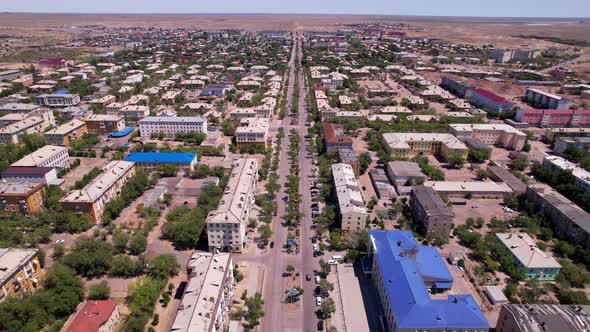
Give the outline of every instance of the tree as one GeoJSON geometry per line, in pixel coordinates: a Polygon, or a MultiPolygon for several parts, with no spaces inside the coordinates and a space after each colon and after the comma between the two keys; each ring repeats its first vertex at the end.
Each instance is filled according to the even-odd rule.
{"type": "Polygon", "coordinates": [[[490,173],[487,171],[483,169],[478,169],[476,172],[476,176],[481,180],[483,180],[490,177],[490,173]]]}
{"type": "Polygon", "coordinates": [[[514,160],[513,160],[511,165],[510,166],[512,170],[519,171],[523,171],[525,168],[527,164],[527,159],[525,158],[519,158],[514,160]]]}
{"type": "Polygon", "coordinates": [[[459,153],[455,152],[451,152],[447,157],[447,160],[450,166],[454,168],[459,168],[463,167],[465,160],[463,156],[459,153]]]}
{"type": "Polygon", "coordinates": [[[286,270],[289,274],[292,274],[295,270],[295,268],[291,265],[287,265],[286,270]]]}
{"type": "Polygon", "coordinates": [[[559,289],[557,296],[561,304],[565,305],[566,304],[571,304],[586,305],[590,304],[590,303],[584,291],[575,291],[568,289],[559,289]]]}
{"type": "Polygon", "coordinates": [[[326,317],[331,317],[331,316],[335,311],[335,303],[333,299],[331,298],[327,298],[323,300],[320,307],[322,311],[326,317]]]}
{"type": "Polygon", "coordinates": [[[161,177],[174,177],[176,176],[178,172],[178,168],[176,165],[168,163],[164,163],[166,164],[161,164],[158,169],[159,173],[161,177]]]}
{"type": "Polygon", "coordinates": [[[147,242],[147,236],[145,232],[141,230],[136,232],[131,238],[129,246],[129,250],[132,255],[138,255],[142,253],[146,250],[147,242]]]}
{"type": "Polygon", "coordinates": [[[52,255],[52,258],[55,260],[59,260],[63,257],[65,253],[65,249],[63,245],[59,244],[54,247],[54,251],[52,255]]]}
{"type": "Polygon", "coordinates": [[[150,261],[149,265],[150,265],[148,273],[150,276],[156,279],[166,279],[170,276],[176,274],[178,268],[178,264],[175,256],[171,254],[163,254],[156,257],[150,261]]]}
{"type": "Polygon", "coordinates": [[[125,277],[131,277],[140,274],[143,268],[143,260],[134,260],[128,256],[123,254],[120,254],[113,257],[111,264],[111,268],[109,272],[110,276],[125,277]]]}
{"type": "Polygon", "coordinates": [[[322,296],[325,297],[329,296],[329,293],[333,291],[335,286],[326,279],[321,279],[319,285],[322,291],[322,296]]]}
{"type": "Polygon", "coordinates": [[[116,250],[121,253],[125,252],[127,248],[127,244],[129,240],[129,238],[128,234],[122,231],[117,231],[113,234],[112,241],[113,245],[116,250]]]}
{"type": "Polygon", "coordinates": [[[360,169],[359,169],[361,174],[364,174],[369,167],[372,162],[372,160],[368,152],[365,152],[360,155],[359,156],[359,163],[360,169]]]}
{"type": "Polygon", "coordinates": [[[263,317],[265,313],[262,309],[264,304],[261,294],[257,292],[254,296],[246,299],[245,304],[248,310],[246,317],[246,321],[247,321],[250,328],[253,328],[259,324],[259,319],[263,317]]]}
{"type": "Polygon", "coordinates": [[[468,152],[468,160],[473,163],[483,163],[489,156],[488,157],[488,152],[482,149],[480,149],[470,148],[468,152]]]}
{"type": "Polygon", "coordinates": [[[90,277],[99,276],[103,275],[109,271],[111,266],[114,250],[113,246],[109,243],[92,238],[82,238],[77,241],[71,253],[63,257],[64,264],[74,269],[79,275],[90,277]]]}
{"type": "Polygon", "coordinates": [[[322,273],[323,277],[327,276],[331,271],[331,268],[329,264],[322,259],[319,260],[321,275],[322,273]]]}
{"type": "Polygon", "coordinates": [[[100,283],[94,284],[89,286],[88,297],[88,299],[93,300],[108,300],[110,296],[111,290],[107,282],[105,281],[101,281],[100,283]]]}
{"type": "Polygon", "coordinates": [[[263,223],[265,224],[261,224],[258,229],[260,236],[261,239],[265,245],[267,244],[272,235],[272,231],[269,224],[263,223]]]}

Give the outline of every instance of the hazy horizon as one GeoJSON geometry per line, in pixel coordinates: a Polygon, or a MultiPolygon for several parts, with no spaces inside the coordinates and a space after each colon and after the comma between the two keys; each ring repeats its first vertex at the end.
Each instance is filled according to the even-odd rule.
{"type": "Polygon", "coordinates": [[[392,0],[368,0],[361,2],[357,0],[326,0],[322,1],[312,0],[300,0],[296,2],[278,2],[274,0],[227,0],[200,3],[183,0],[169,0],[164,2],[159,0],[145,0],[141,2],[112,0],[92,1],[65,0],[51,2],[43,0],[31,0],[20,2],[13,2],[3,5],[1,11],[15,13],[80,14],[246,14],[335,15],[366,15],[389,16],[501,18],[590,18],[590,5],[587,0],[562,0],[557,7],[554,0],[499,0],[474,4],[472,0],[448,0],[444,2],[436,0],[418,0],[411,2],[404,2],[392,0]]]}

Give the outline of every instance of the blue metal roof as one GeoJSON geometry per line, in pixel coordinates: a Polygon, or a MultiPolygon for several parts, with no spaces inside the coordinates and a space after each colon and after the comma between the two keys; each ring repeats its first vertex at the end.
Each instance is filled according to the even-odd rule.
{"type": "Polygon", "coordinates": [[[195,153],[173,152],[133,152],[126,156],[124,160],[126,161],[143,163],[190,163],[196,158],[197,154],[195,153]]]}
{"type": "Polygon", "coordinates": [[[66,89],[62,89],[55,91],[54,95],[55,94],[70,94],[70,91],[66,89]]]}
{"type": "Polygon", "coordinates": [[[108,135],[110,137],[116,138],[123,137],[127,135],[133,131],[134,127],[125,127],[122,131],[116,132],[109,132],[108,135]]]}
{"type": "Polygon", "coordinates": [[[452,283],[452,277],[446,266],[434,248],[418,244],[409,231],[386,231],[370,230],[369,235],[375,250],[375,261],[379,266],[395,320],[399,328],[480,328],[487,330],[489,326],[479,307],[471,295],[449,295],[447,299],[432,299],[426,288],[424,281],[435,282],[452,283]]]}

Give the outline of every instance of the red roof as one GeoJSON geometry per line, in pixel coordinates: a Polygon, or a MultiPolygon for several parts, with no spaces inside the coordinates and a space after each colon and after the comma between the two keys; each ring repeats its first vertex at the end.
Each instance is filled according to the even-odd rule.
{"type": "Polygon", "coordinates": [[[498,104],[512,104],[510,101],[490,91],[483,89],[478,88],[474,90],[474,93],[476,93],[498,104]]]}
{"type": "Polygon", "coordinates": [[[70,324],[62,332],[97,332],[102,325],[107,322],[115,309],[117,304],[115,301],[109,300],[104,300],[100,301],[86,301],[77,311],[70,324]]]}
{"type": "Polygon", "coordinates": [[[344,135],[344,128],[341,124],[325,123],[323,124],[324,136],[326,143],[352,143],[352,138],[348,137],[349,136],[344,135]]]}
{"type": "Polygon", "coordinates": [[[58,66],[56,65],[65,65],[66,61],[65,59],[46,59],[38,62],[39,65],[58,66]]]}

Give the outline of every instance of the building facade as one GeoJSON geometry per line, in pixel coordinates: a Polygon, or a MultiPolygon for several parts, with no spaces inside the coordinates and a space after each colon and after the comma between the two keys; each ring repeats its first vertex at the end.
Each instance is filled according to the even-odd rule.
{"type": "Polygon", "coordinates": [[[46,184],[57,184],[58,182],[57,173],[55,168],[51,167],[9,167],[0,174],[3,180],[10,182],[23,181],[40,182],[46,184]]]}
{"type": "Polygon", "coordinates": [[[466,99],[470,97],[472,92],[476,87],[464,81],[450,76],[443,76],[442,78],[441,87],[450,92],[454,94],[455,96],[466,99]]]}
{"type": "Polygon", "coordinates": [[[453,224],[453,213],[447,206],[436,191],[430,187],[421,186],[417,186],[412,188],[411,200],[410,201],[414,220],[421,222],[427,235],[429,235],[444,238],[448,238],[450,232],[453,224]]]}
{"type": "Polygon", "coordinates": [[[482,143],[490,145],[500,145],[505,148],[513,149],[517,151],[522,150],[526,142],[527,136],[526,134],[506,124],[449,124],[450,133],[462,141],[469,139],[479,139],[482,143]]]}
{"type": "Polygon", "coordinates": [[[153,168],[161,165],[168,164],[175,165],[175,166],[193,171],[198,161],[197,154],[195,153],[169,152],[132,152],[124,158],[125,161],[134,162],[136,166],[153,168]]]}
{"type": "Polygon", "coordinates": [[[564,110],[569,108],[570,101],[565,98],[539,89],[533,88],[527,88],[524,97],[524,101],[528,103],[535,108],[548,109],[564,110]]]}
{"type": "Polygon", "coordinates": [[[139,121],[140,135],[143,137],[149,137],[153,134],[161,134],[173,136],[179,133],[188,133],[195,132],[207,134],[207,120],[201,117],[145,117],[139,121]]]}
{"type": "Polygon", "coordinates": [[[69,158],[68,149],[64,147],[51,145],[47,145],[42,147],[30,154],[13,163],[11,166],[16,167],[50,167],[58,169],[61,169],[69,166],[69,158]]]}
{"type": "Polygon", "coordinates": [[[516,267],[525,271],[526,278],[531,279],[536,279],[542,281],[552,281],[556,279],[561,269],[561,265],[552,257],[547,254],[537,247],[536,242],[526,233],[496,233],[497,240],[509,251],[516,262],[516,267]]]}
{"type": "Polygon", "coordinates": [[[578,110],[556,109],[520,109],[516,111],[515,120],[523,123],[527,123],[532,126],[547,127],[579,127],[590,126],[590,110],[578,110]]]}
{"type": "Polygon", "coordinates": [[[40,212],[44,206],[44,198],[45,184],[41,182],[35,182],[23,180],[23,181],[0,182],[0,210],[10,213],[29,215],[36,212],[40,212]]]}
{"type": "Polygon", "coordinates": [[[72,210],[76,213],[86,215],[91,222],[98,223],[101,221],[102,216],[106,204],[119,195],[124,185],[129,179],[135,175],[135,165],[133,162],[121,161],[112,161],[103,168],[101,173],[82,189],[73,191],[67,196],[60,201],[66,210],[72,210]]]}
{"type": "Polygon", "coordinates": [[[62,107],[75,106],[81,103],[80,96],[77,94],[43,94],[37,96],[37,103],[40,105],[50,107],[62,107]]]}
{"type": "Polygon", "coordinates": [[[93,114],[86,118],[85,122],[88,132],[100,135],[105,135],[111,132],[117,132],[122,131],[125,127],[125,120],[123,116],[117,115],[93,114]]]}
{"type": "Polygon", "coordinates": [[[467,146],[451,134],[406,133],[383,133],[383,143],[386,150],[395,157],[401,157],[405,158],[417,155],[422,155],[426,154],[439,155],[446,159],[450,153],[456,153],[465,158],[468,152],[467,146]]]}
{"type": "Polygon", "coordinates": [[[331,166],[334,186],[338,202],[338,212],[341,219],[341,227],[343,232],[356,231],[364,230],[366,228],[368,213],[366,209],[362,194],[351,165],[343,163],[331,164],[331,166]]]}
{"type": "Polygon", "coordinates": [[[474,89],[470,97],[471,103],[480,107],[488,108],[494,111],[501,113],[505,111],[511,110],[515,105],[515,104],[504,98],[490,91],[482,89],[474,89]]]}
{"type": "Polygon", "coordinates": [[[70,147],[71,142],[79,140],[87,133],[87,128],[85,122],[81,121],[77,119],[74,119],[64,124],[63,124],[56,128],[46,132],[44,134],[49,144],[70,147]]]}
{"type": "Polygon", "coordinates": [[[266,146],[267,142],[269,127],[270,123],[268,118],[244,118],[241,122],[241,126],[235,129],[235,137],[236,143],[238,147],[252,145],[259,145],[266,146]]]}
{"type": "Polygon", "coordinates": [[[241,158],[234,163],[229,180],[217,209],[210,212],[206,220],[209,249],[213,251],[216,249],[234,252],[242,252],[244,248],[244,244],[246,240],[246,226],[249,221],[250,216],[254,203],[258,181],[258,160],[253,158],[241,158]]]}
{"type": "Polygon", "coordinates": [[[4,268],[0,270],[0,302],[4,301],[8,296],[20,297],[26,294],[30,294],[39,288],[44,274],[37,256],[38,250],[33,249],[0,248],[0,266],[4,268]]]}

